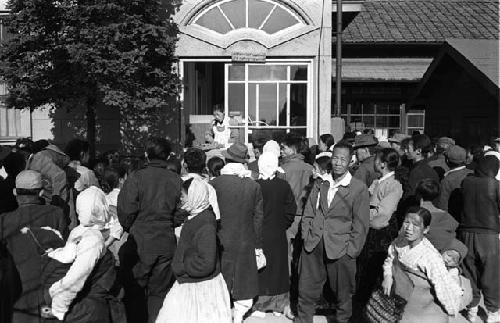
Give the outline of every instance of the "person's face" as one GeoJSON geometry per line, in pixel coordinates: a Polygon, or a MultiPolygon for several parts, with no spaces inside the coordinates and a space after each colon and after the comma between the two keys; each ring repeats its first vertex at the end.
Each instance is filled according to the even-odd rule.
{"type": "Polygon", "coordinates": [[[219,121],[223,121],[224,119],[224,113],[220,111],[216,111],[215,113],[214,111],[214,115],[213,113],[215,119],[219,121]]]}
{"type": "Polygon", "coordinates": [[[180,205],[182,206],[186,204],[187,202],[188,197],[188,193],[183,189],[181,190],[180,205]]]}
{"type": "Polygon", "coordinates": [[[293,148],[288,146],[284,144],[282,144],[281,147],[281,156],[284,157],[290,156],[294,154],[295,154],[295,150],[293,148]]]}
{"type": "Polygon", "coordinates": [[[411,142],[405,150],[405,153],[408,159],[413,160],[416,158],[416,151],[415,151],[412,143],[411,142]]]}
{"type": "Polygon", "coordinates": [[[332,170],[333,174],[337,176],[341,176],[345,174],[348,170],[349,164],[351,160],[351,157],[349,149],[345,148],[336,148],[333,152],[331,164],[332,164],[332,170]]]}
{"type": "Polygon", "coordinates": [[[447,267],[458,267],[460,259],[460,257],[459,253],[455,250],[447,250],[443,252],[442,255],[444,262],[447,267]]]}
{"type": "Polygon", "coordinates": [[[391,142],[391,148],[395,149],[401,156],[402,154],[401,147],[400,143],[395,142],[391,142]]]}
{"type": "Polygon", "coordinates": [[[327,147],[325,143],[321,140],[320,139],[318,146],[318,148],[320,152],[324,152],[327,151],[327,147]]]}
{"type": "Polygon", "coordinates": [[[404,234],[405,239],[409,242],[416,242],[421,241],[427,231],[424,227],[422,218],[418,214],[414,213],[410,213],[406,215],[406,216],[402,226],[404,234]]]}
{"type": "Polygon", "coordinates": [[[379,159],[381,158],[377,156],[375,159],[374,166],[375,171],[382,174],[384,169],[385,169],[385,163],[384,163],[379,159]]]}
{"type": "Polygon", "coordinates": [[[368,148],[364,147],[362,148],[360,148],[356,149],[355,153],[358,160],[361,162],[368,158],[370,155],[368,148]]]}

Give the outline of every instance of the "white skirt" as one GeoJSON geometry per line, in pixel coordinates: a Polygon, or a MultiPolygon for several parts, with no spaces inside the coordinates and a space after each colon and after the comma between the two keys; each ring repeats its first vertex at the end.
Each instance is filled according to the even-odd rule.
{"type": "Polygon", "coordinates": [[[231,323],[232,319],[229,293],[222,274],[219,275],[209,280],[193,283],[186,283],[180,284],[176,281],[166,296],[155,323],[231,323]]]}

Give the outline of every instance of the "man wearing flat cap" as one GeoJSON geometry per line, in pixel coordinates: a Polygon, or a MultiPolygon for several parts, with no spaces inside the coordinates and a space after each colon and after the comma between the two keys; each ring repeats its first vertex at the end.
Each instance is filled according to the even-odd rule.
{"type": "Polygon", "coordinates": [[[51,205],[43,205],[41,198],[43,193],[42,176],[39,172],[31,170],[24,170],[17,175],[15,182],[16,187],[14,191],[19,207],[14,211],[0,215],[2,236],[6,239],[8,249],[12,256],[20,277],[22,293],[14,305],[13,322],[40,322],[39,312],[42,287],[40,278],[42,274],[41,269],[42,256],[46,249],[64,246],[64,238],[67,233],[67,224],[61,208],[51,205]]]}
{"type": "Polygon", "coordinates": [[[427,160],[428,165],[436,171],[442,180],[444,173],[449,172],[449,167],[446,162],[445,154],[449,147],[455,145],[455,141],[451,138],[447,137],[440,137],[436,143],[435,154],[427,160]]]}
{"type": "Polygon", "coordinates": [[[354,148],[359,164],[358,169],[354,172],[353,177],[358,179],[362,181],[369,188],[373,181],[379,177],[375,170],[374,163],[375,159],[374,152],[375,154],[375,149],[378,144],[378,140],[371,134],[360,134],[355,139],[354,148]]]}
{"type": "Polygon", "coordinates": [[[445,159],[450,170],[445,173],[442,182],[441,180],[440,194],[437,206],[441,209],[447,211],[457,219],[461,210],[461,200],[456,201],[459,196],[459,191],[464,178],[474,172],[471,170],[466,168],[465,163],[467,155],[465,149],[457,145],[451,145],[445,153],[445,159]],[[449,209],[450,196],[452,201],[452,204],[449,209]]]}
{"type": "Polygon", "coordinates": [[[262,245],[263,199],[260,185],[251,179],[251,171],[247,169],[248,149],[244,143],[233,143],[223,154],[227,163],[221,170],[221,175],[210,182],[216,191],[220,213],[220,225],[219,236],[222,247],[221,256],[221,271],[234,301],[233,323],[241,323],[245,314],[252,306],[252,300],[258,295],[259,291],[257,256],[263,258],[262,245]]]}

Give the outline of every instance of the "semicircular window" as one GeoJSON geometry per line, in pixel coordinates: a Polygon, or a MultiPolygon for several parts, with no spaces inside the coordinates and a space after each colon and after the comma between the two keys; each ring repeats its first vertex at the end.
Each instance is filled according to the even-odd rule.
{"type": "Polygon", "coordinates": [[[195,18],[193,23],[221,34],[226,34],[234,30],[247,28],[260,30],[268,34],[274,34],[293,26],[303,23],[301,19],[288,8],[272,0],[223,0],[212,5],[201,11],[195,18]]]}

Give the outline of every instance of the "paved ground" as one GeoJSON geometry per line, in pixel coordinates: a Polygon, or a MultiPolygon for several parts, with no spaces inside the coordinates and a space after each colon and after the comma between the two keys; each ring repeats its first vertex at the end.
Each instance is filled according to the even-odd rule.
{"type": "MultiPolygon", "coordinates": [[[[283,316],[281,317],[275,317],[275,316],[271,314],[267,314],[265,318],[260,318],[250,317],[248,318],[243,322],[248,323],[291,323],[292,321],[283,316]]],[[[327,323],[327,321],[326,317],[322,316],[315,316],[314,319],[314,323],[327,323]]],[[[451,320],[450,319],[450,323],[468,323],[468,321],[462,316],[459,317],[455,319],[451,320]]],[[[478,319],[475,323],[486,322],[486,320],[482,320],[478,319]]]]}

